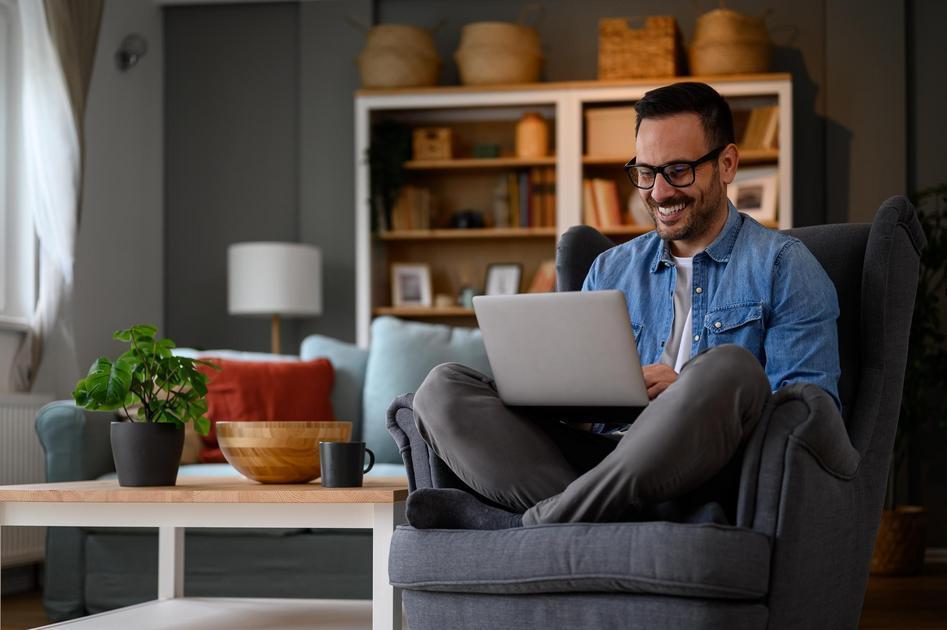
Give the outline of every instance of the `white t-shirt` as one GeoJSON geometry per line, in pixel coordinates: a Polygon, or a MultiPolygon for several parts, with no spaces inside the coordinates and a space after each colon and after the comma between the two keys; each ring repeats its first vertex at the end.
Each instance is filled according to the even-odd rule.
{"type": "Polygon", "coordinates": [[[692,295],[693,257],[684,258],[673,256],[676,268],[676,284],[674,298],[674,321],[670,337],[667,341],[661,357],[660,362],[670,366],[678,373],[691,356],[690,332],[692,328],[692,295]]]}

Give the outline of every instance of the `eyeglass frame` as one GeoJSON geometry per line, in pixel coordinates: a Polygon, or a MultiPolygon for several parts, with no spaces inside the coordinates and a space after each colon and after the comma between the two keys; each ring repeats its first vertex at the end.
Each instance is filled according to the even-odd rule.
{"type": "Polygon", "coordinates": [[[657,174],[663,176],[668,185],[677,188],[682,188],[693,185],[696,180],[696,168],[705,162],[717,158],[730,144],[726,144],[712,150],[703,156],[693,161],[685,161],[681,160],[667,163],[661,166],[641,165],[636,164],[636,156],[628,161],[623,167],[630,181],[637,189],[648,190],[652,189],[657,181],[657,174]],[[686,184],[675,184],[671,182],[665,171],[670,166],[686,165],[691,168],[692,178],[690,182],[686,184]],[[636,183],[632,176],[631,170],[638,166],[646,167],[654,171],[654,182],[649,186],[642,186],[636,183]]]}

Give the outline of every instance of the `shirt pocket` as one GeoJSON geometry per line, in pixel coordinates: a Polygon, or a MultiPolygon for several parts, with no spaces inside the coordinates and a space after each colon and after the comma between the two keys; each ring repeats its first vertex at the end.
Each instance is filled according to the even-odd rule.
{"type": "Polygon", "coordinates": [[[705,315],[704,322],[705,336],[710,347],[726,344],[736,344],[745,348],[758,357],[762,356],[763,333],[762,302],[745,302],[711,310],[705,315]]]}

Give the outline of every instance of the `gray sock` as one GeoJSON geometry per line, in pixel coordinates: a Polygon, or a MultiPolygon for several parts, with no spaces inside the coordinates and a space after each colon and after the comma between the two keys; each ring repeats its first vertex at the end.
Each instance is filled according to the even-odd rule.
{"type": "Polygon", "coordinates": [[[420,529],[436,528],[449,529],[469,529],[492,530],[522,527],[522,516],[486,505],[467,492],[456,489],[421,488],[408,495],[406,506],[406,518],[413,527],[420,529]]]}

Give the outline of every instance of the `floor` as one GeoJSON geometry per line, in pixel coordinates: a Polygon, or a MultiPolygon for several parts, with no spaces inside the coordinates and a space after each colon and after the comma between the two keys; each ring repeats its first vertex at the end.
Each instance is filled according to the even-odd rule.
{"type": "MultiPolygon", "coordinates": [[[[927,565],[920,576],[893,578],[874,577],[870,579],[859,628],[863,630],[880,630],[897,629],[902,630],[947,629],[947,563],[927,565]]],[[[0,630],[25,630],[48,622],[42,612],[40,596],[37,592],[3,598],[0,630]]]]}

